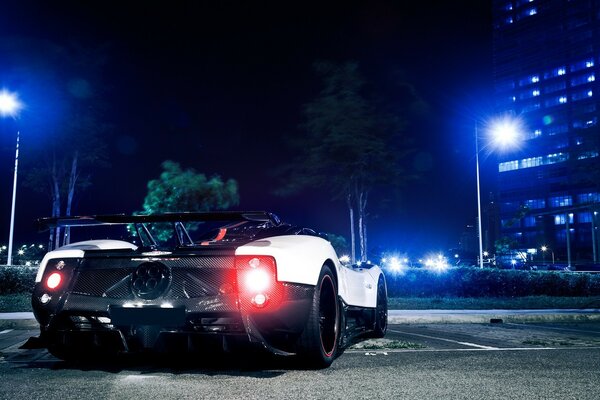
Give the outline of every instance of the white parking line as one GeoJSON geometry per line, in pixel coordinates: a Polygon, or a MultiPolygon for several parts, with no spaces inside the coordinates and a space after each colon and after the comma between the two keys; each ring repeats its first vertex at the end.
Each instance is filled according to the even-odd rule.
{"type": "Polygon", "coordinates": [[[420,337],[441,341],[443,341],[458,344],[470,347],[474,347],[479,349],[492,350],[497,350],[500,348],[489,346],[485,346],[467,342],[463,342],[449,339],[436,337],[427,335],[413,333],[388,329],[389,332],[391,332],[420,337]]]}
{"type": "Polygon", "coordinates": [[[0,331],[0,334],[5,334],[10,332],[14,330],[12,329],[8,329],[6,330],[0,331]]]}
{"type": "Polygon", "coordinates": [[[509,323],[505,323],[505,325],[520,326],[529,328],[544,329],[562,331],[585,333],[600,334],[600,331],[582,330],[578,329],[566,328],[552,327],[537,325],[529,324],[509,323]]]}

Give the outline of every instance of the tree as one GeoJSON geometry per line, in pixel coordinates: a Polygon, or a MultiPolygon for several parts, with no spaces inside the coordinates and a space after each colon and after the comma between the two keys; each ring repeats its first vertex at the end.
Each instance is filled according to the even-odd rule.
{"type": "MultiPolygon", "coordinates": [[[[208,178],[203,174],[191,169],[183,170],[178,162],[166,160],[161,165],[163,171],[158,178],[148,182],[148,191],[144,201],[142,214],[155,214],[169,212],[201,212],[226,209],[239,204],[238,186],[236,181],[232,179],[224,181],[217,175],[208,178]]],[[[170,229],[156,229],[153,233],[158,240],[164,241],[169,239],[173,233],[170,229]]]]}
{"type": "Polygon", "coordinates": [[[297,143],[299,157],[283,170],[288,182],[278,193],[289,194],[310,186],[328,188],[334,199],[343,200],[347,204],[350,222],[351,250],[352,261],[356,261],[356,227],[358,231],[360,259],[365,261],[367,256],[367,205],[372,191],[379,186],[394,187],[410,178],[401,162],[409,152],[407,142],[402,134],[405,125],[399,117],[388,115],[377,110],[373,102],[364,95],[365,83],[355,63],[336,64],[321,62],[315,64],[315,69],[322,79],[323,87],[318,96],[304,107],[305,122],[304,127],[306,135],[297,143]]]}

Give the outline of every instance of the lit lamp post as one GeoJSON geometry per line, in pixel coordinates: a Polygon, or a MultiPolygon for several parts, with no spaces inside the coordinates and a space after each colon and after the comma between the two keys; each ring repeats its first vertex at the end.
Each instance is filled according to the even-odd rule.
{"type": "MultiPolygon", "coordinates": [[[[541,248],[543,256],[543,262],[545,265],[545,252],[549,250],[547,246],[543,245],[541,248]]],[[[555,263],[554,252],[551,250],[552,262],[553,266],[555,263]]]]}
{"type": "MultiPolygon", "coordinates": [[[[12,198],[11,214],[7,260],[7,265],[12,265],[12,255],[13,239],[14,227],[15,209],[16,199],[17,177],[18,166],[19,148],[19,138],[20,134],[17,130],[15,161],[12,198]]],[[[3,90],[0,93],[0,117],[16,117],[22,106],[16,94],[3,90]]]]}
{"type": "MultiPolygon", "coordinates": [[[[518,138],[521,128],[521,124],[520,120],[514,118],[507,117],[494,121],[492,121],[489,126],[489,136],[490,134],[492,143],[497,147],[508,147],[515,144],[518,138]]],[[[475,143],[477,192],[478,220],[479,267],[483,269],[483,263],[484,251],[483,253],[481,206],[480,181],[479,154],[479,144],[478,125],[476,121],[475,126],[475,143]]]]}

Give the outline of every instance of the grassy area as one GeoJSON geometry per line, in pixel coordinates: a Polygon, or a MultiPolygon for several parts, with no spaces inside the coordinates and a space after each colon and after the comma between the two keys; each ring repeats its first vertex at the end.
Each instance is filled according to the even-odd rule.
{"type": "MultiPolygon", "coordinates": [[[[412,298],[388,298],[389,309],[546,309],[551,308],[566,309],[589,308],[600,308],[600,297],[563,297],[541,296],[531,296],[527,297],[505,298],[424,298],[410,297],[412,298]]],[[[15,294],[0,295],[0,312],[10,312],[31,311],[31,293],[19,293],[15,294]]]]}
{"type": "Polygon", "coordinates": [[[18,293],[14,294],[0,295],[0,312],[15,312],[32,311],[31,302],[31,293],[18,293]]]}
{"type": "Polygon", "coordinates": [[[543,296],[529,296],[527,297],[503,298],[461,298],[457,297],[439,298],[420,298],[416,297],[396,298],[388,298],[389,309],[548,309],[552,308],[563,309],[594,308],[600,308],[600,297],[565,297],[543,296]]]}

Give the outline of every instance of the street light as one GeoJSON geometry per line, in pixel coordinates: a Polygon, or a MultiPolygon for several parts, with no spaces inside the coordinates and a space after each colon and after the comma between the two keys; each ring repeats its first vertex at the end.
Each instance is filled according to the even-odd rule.
{"type": "MultiPolygon", "coordinates": [[[[488,124],[488,132],[491,137],[490,143],[497,147],[504,148],[514,145],[517,141],[522,129],[521,120],[508,116],[503,117],[492,121],[488,124]]],[[[476,167],[477,193],[478,219],[478,233],[479,255],[479,266],[483,269],[483,251],[482,232],[481,203],[480,184],[479,149],[478,121],[475,121],[475,145],[476,167]]]]}
{"type": "MultiPolygon", "coordinates": [[[[11,214],[7,260],[7,265],[12,265],[12,252],[14,227],[15,209],[16,199],[17,177],[18,165],[20,132],[17,130],[14,173],[12,199],[11,214]]],[[[0,117],[16,117],[22,106],[16,94],[15,93],[11,93],[3,89],[0,92],[0,117]]]]}
{"type": "MultiPolygon", "coordinates": [[[[544,244],[541,248],[543,256],[543,262],[545,265],[545,253],[550,249],[546,246],[544,244]]],[[[555,264],[555,260],[554,253],[551,249],[552,262],[553,266],[555,264]]]]}

